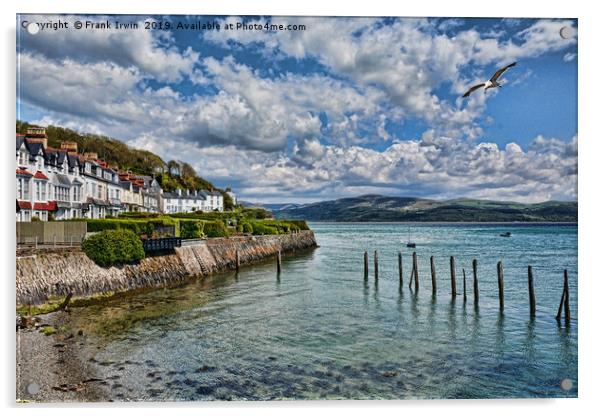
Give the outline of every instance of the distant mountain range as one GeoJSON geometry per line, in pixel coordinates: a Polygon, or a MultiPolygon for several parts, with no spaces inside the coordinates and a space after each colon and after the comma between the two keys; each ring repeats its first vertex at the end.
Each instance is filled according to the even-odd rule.
{"type": "Polygon", "coordinates": [[[318,221],[359,222],[413,221],[434,222],[439,221],[464,222],[577,222],[578,205],[576,201],[555,201],[533,204],[470,199],[458,199],[442,201],[407,197],[393,197],[378,195],[364,195],[358,197],[338,199],[306,204],[283,203],[279,204],[257,204],[241,203],[247,206],[261,207],[270,210],[276,218],[299,219],[318,221]]]}

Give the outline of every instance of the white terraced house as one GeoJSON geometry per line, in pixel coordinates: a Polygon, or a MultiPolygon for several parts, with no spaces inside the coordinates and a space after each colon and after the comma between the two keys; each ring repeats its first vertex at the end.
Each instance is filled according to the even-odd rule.
{"type": "Polygon", "coordinates": [[[209,192],[205,191],[187,190],[178,189],[174,192],[168,193],[163,193],[164,208],[164,212],[169,213],[183,213],[201,211],[223,211],[223,197],[220,192],[213,191],[209,192]]]}
{"type": "Polygon", "coordinates": [[[108,215],[116,216],[125,211],[141,211],[160,212],[162,191],[157,181],[153,177],[137,176],[126,173],[120,174],[116,167],[110,167],[94,153],[78,154],[76,142],[63,142],[60,149],[55,149],[48,146],[45,128],[29,128],[26,135],[16,135],[16,182],[17,190],[16,221],[31,221],[34,216],[43,221],[51,219],[92,218],[103,218],[108,215]]]}
{"type": "Polygon", "coordinates": [[[123,212],[138,212],[171,213],[205,211],[223,211],[224,205],[222,193],[215,191],[187,191],[178,190],[172,193],[164,193],[157,180],[153,176],[136,175],[131,172],[120,172],[116,166],[110,166],[95,153],[78,153],[77,142],[62,142],[60,150],[47,146],[47,136],[44,128],[29,128],[26,135],[16,134],[16,184],[17,188],[16,221],[31,221],[35,217],[43,221],[51,219],[94,218],[104,218],[109,215],[116,216],[123,212]]]}

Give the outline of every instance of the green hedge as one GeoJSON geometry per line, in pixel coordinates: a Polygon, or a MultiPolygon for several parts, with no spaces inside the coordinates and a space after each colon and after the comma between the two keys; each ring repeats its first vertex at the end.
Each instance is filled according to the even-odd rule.
{"type": "Polygon", "coordinates": [[[243,234],[244,233],[248,233],[252,234],[254,231],[253,226],[251,223],[247,222],[243,222],[241,225],[243,234]]]}
{"type": "Polygon", "coordinates": [[[142,242],[136,233],[127,229],[119,229],[115,230],[105,230],[87,238],[82,243],[82,249],[89,258],[99,265],[104,267],[135,262],[143,259],[145,255],[142,242]]]}
{"type": "Polygon", "coordinates": [[[180,236],[180,221],[167,217],[161,218],[135,219],[91,219],[87,220],[87,232],[98,232],[106,230],[115,230],[124,229],[129,230],[140,236],[146,236],[149,238],[156,238],[169,236],[171,235],[180,236]]]}
{"type": "MultiPolygon", "coordinates": [[[[159,216],[152,214],[148,217],[128,218],[124,217],[99,219],[87,219],[87,232],[99,232],[107,230],[129,230],[142,237],[153,238],[172,236],[177,236],[187,239],[207,237],[226,237],[231,234],[225,224],[229,217],[214,215],[176,214],[183,217],[177,218],[170,216],[159,216]]],[[[270,235],[285,234],[302,230],[310,230],[306,222],[302,220],[276,220],[270,219],[266,220],[238,219],[237,231],[257,235],[270,235]]]]}
{"type": "Polygon", "coordinates": [[[183,239],[187,239],[200,238],[204,236],[204,228],[205,222],[198,220],[191,220],[179,219],[180,227],[180,235],[183,239]]]}
{"type": "Polygon", "coordinates": [[[228,230],[224,223],[220,221],[213,221],[204,223],[204,232],[206,236],[210,238],[221,237],[225,237],[229,236],[228,230]]]}

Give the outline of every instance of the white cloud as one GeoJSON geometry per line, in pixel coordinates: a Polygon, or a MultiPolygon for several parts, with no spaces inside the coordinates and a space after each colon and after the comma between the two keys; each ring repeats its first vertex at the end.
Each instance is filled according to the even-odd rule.
{"type": "MultiPolygon", "coordinates": [[[[147,74],[159,80],[174,82],[180,80],[183,75],[189,75],[193,73],[194,64],[198,61],[199,54],[189,47],[181,51],[176,47],[174,41],[168,31],[143,30],[143,21],[138,16],[128,17],[117,17],[113,16],[110,21],[119,20],[137,22],[141,28],[137,30],[77,30],[73,29],[63,30],[43,30],[34,36],[26,32],[20,33],[20,47],[29,53],[37,52],[49,58],[60,62],[75,57],[84,62],[101,63],[109,61],[124,68],[135,67],[143,74],[147,74]]],[[[108,19],[101,17],[88,17],[84,19],[80,16],[57,16],[45,15],[41,21],[58,20],[67,21],[72,29],[76,20],[84,21],[101,22],[108,19]]]]}
{"type": "Polygon", "coordinates": [[[515,143],[509,143],[503,150],[493,143],[471,143],[457,139],[427,135],[421,139],[399,141],[380,151],[357,146],[345,148],[322,144],[314,139],[308,139],[296,144],[290,153],[284,152],[238,151],[233,147],[212,146],[201,148],[187,148],[186,143],[177,141],[167,144],[147,138],[137,144],[156,143],[147,148],[154,150],[167,146],[164,151],[190,162],[203,174],[234,185],[243,199],[270,201],[302,201],[350,196],[370,192],[399,195],[441,198],[471,197],[524,202],[538,202],[554,199],[577,199],[577,137],[567,143],[553,138],[536,137],[526,151],[515,143]]]}

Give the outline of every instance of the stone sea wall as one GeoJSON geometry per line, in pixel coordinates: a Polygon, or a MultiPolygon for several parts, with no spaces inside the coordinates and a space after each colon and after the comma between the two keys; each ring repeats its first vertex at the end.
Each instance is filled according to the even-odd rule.
{"type": "Polygon", "coordinates": [[[16,296],[17,304],[39,304],[54,296],[64,296],[71,292],[75,296],[82,297],[111,292],[119,292],[136,289],[173,284],[194,276],[205,276],[212,273],[236,268],[236,252],[238,251],[241,265],[252,263],[275,255],[279,251],[284,253],[297,251],[317,246],[313,231],[303,231],[295,234],[245,237],[216,238],[200,241],[198,243],[177,248],[174,253],[149,257],[136,264],[105,268],[98,266],[79,249],[68,249],[39,251],[22,255],[17,254],[16,263],[16,296]]]}

